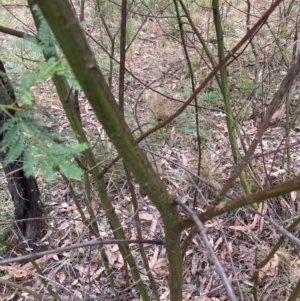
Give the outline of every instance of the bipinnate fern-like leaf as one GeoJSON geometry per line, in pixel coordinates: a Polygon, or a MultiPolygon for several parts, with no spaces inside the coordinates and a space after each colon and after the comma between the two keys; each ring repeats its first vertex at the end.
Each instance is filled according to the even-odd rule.
{"type": "Polygon", "coordinates": [[[54,131],[50,133],[43,126],[40,121],[30,116],[30,112],[24,111],[10,118],[4,125],[1,130],[4,136],[0,149],[2,153],[5,153],[4,165],[6,165],[22,158],[24,172],[27,177],[35,174],[38,169],[46,181],[51,182],[56,179],[55,173],[58,169],[71,179],[79,179],[82,174],[82,172],[74,162],[74,157],[79,156],[81,152],[87,148],[87,144],[64,144],[55,142],[55,138],[61,134],[54,131]]]}
{"type": "Polygon", "coordinates": [[[38,37],[41,43],[40,44],[42,45],[44,54],[51,55],[56,52],[55,51],[55,47],[53,43],[54,38],[52,34],[49,26],[42,13],[37,5],[33,5],[33,10],[38,18],[40,22],[40,24],[38,32],[38,37]]]}

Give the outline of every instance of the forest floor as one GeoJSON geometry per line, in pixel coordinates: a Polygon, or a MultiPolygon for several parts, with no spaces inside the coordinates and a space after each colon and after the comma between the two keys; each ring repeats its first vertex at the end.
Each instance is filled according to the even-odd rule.
{"type": "MultiPolygon", "coordinates": [[[[196,177],[199,158],[195,121],[194,106],[190,107],[169,125],[149,137],[140,144],[147,154],[158,174],[174,197],[194,207],[196,212],[201,213],[213,199],[233,170],[234,164],[230,148],[223,104],[219,94],[206,91],[200,99],[199,123],[201,140],[201,162],[200,177],[196,177]]],[[[190,94],[192,88],[188,87],[188,72],[180,44],[165,35],[157,20],[149,18],[140,32],[128,54],[125,115],[131,130],[146,131],[175,112],[190,94]],[[131,71],[136,77],[129,76],[131,71]]],[[[214,219],[205,224],[205,232],[237,295],[246,300],[252,300],[255,266],[270,253],[280,235],[269,220],[243,208],[214,219]]],[[[100,247],[89,247],[41,257],[35,261],[42,269],[43,275],[51,284],[62,300],[114,300],[114,293],[109,284],[100,254],[100,247]]],[[[49,228],[47,234],[39,243],[36,250],[60,248],[94,239],[83,222],[70,194],[69,188],[58,175],[56,183],[46,184],[37,171],[43,203],[46,211],[49,228]]],[[[257,190],[281,183],[288,177],[285,142],[286,132],[285,113],[280,113],[265,133],[252,161],[256,176],[248,170],[250,184],[257,190]]],[[[195,236],[184,257],[184,273],[183,300],[228,300],[225,289],[216,271],[209,254],[199,236],[195,236]]],[[[287,242],[259,273],[259,300],[285,300],[298,279],[300,262],[298,250],[287,242]]],[[[128,239],[136,239],[136,234],[130,193],[122,165],[120,161],[104,176],[112,203],[121,221],[128,239]]],[[[32,88],[40,115],[49,130],[61,132],[69,130],[69,125],[52,83],[48,82],[32,88]]],[[[83,94],[79,95],[82,123],[103,167],[115,157],[116,152],[103,131],[83,94]]],[[[124,262],[117,245],[112,243],[104,246],[117,288],[123,300],[139,301],[140,298],[131,278],[126,279],[124,262]]],[[[298,191],[261,204],[259,211],[279,224],[286,227],[298,212],[300,204],[298,191]]],[[[12,281],[45,295],[44,300],[52,300],[31,263],[17,263],[0,267],[1,279],[12,281]]],[[[144,239],[163,238],[164,234],[159,213],[138,185],[134,183],[138,201],[143,235],[144,239]]],[[[169,300],[168,277],[168,264],[164,247],[148,243],[145,247],[150,266],[162,300],[169,300]]],[[[13,212],[12,202],[5,186],[7,181],[2,177],[1,191],[0,238],[6,238],[8,229],[14,233],[11,223],[13,212]]],[[[247,112],[239,122],[240,137],[247,149],[254,138],[262,116],[247,112]]],[[[92,205],[100,225],[100,235],[102,239],[113,239],[113,235],[96,191],[91,189],[92,205]]],[[[292,174],[297,174],[300,170],[299,144],[300,140],[300,129],[296,124],[290,131],[289,139],[292,174]]],[[[0,283],[0,300],[35,300],[26,292],[21,292],[0,283]]],[[[138,246],[132,246],[132,251],[147,287],[152,291],[141,259],[138,246]]],[[[83,212],[88,216],[88,211],[85,205],[84,183],[74,182],[75,192],[81,203],[83,212]]],[[[238,180],[228,194],[228,199],[243,196],[243,191],[238,180]]],[[[199,70],[195,72],[196,87],[205,76],[206,72],[199,64],[199,70]]],[[[237,113],[251,104],[238,100],[234,108],[237,113]]],[[[12,43],[15,51],[15,39],[0,34],[0,42],[12,43]]],[[[15,256],[13,249],[9,252],[2,247],[0,257],[15,256]]],[[[236,76],[232,74],[229,85],[236,89],[236,76]]],[[[18,60],[11,54],[5,56],[8,63],[18,60]]],[[[100,66],[103,55],[99,50],[97,54],[100,66]]],[[[26,18],[26,25],[33,30],[33,24],[26,18]]],[[[118,82],[114,81],[111,86],[117,91],[118,82]]],[[[182,234],[183,241],[189,233],[187,229],[182,234]]],[[[243,154],[243,146],[239,142],[239,151],[243,154]]],[[[90,33],[92,28],[87,25],[85,30],[90,33]]],[[[23,11],[19,17],[27,16],[23,11]]],[[[198,64],[196,56],[193,63],[198,64]]]]}

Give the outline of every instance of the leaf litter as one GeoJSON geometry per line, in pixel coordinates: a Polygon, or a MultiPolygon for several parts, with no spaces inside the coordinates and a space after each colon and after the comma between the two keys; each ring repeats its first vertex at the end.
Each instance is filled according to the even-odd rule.
{"type": "MultiPolygon", "coordinates": [[[[239,210],[205,223],[205,230],[211,244],[221,261],[231,283],[235,286],[234,269],[238,272],[238,278],[245,291],[253,286],[253,275],[257,258],[262,259],[269,253],[274,241],[278,236],[267,221],[256,214],[251,214],[244,209],[239,210]],[[234,266],[229,262],[233,258],[234,266]]],[[[42,269],[44,277],[50,280],[56,292],[60,293],[62,300],[71,300],[68,292],[72,291],[74,300],[86,298],[103,298],[114,301],[114,295],[109,285],[100,253],[100,247],[89,247],[43,257],[36,260],[42,269]]],[[[163,154],[164,158],[156,157],[154,161],[159,175],[172,195],[191,204],[194,199],[194,178],[187,175],[186,169],[196,174],[198,160],[194,133],[190,134],[182,131],[182,124],[176,121],[170,128],[168,139],[163,142],[153,139],[157,146],[154,151],[163,154]]],[[[158,23],[148,24],[145,30],[153,35],[148,39],[144,39],[142,32],[136,46],[136,54],[128,64],[128,68],[146,83],[154,83],[158,77],[156,66],[158,56],[160,60],[159,74],[166,74],[156,88],[166,87],[167,92],[174,90],[173,96],[178,96],[176,89],[184,77],[182,65],[183,57],[179,50],[160,53],[159,43],[167,43],[165,37],[161,38],[158,23]]],[[[47,188],[45,193],[51,205],[49,216],[49,232],[39,247],[56,248],[93,239],[81,218],[66,185],[60,183],[47,188]]],[[[195,236],[184,258],[184,300],[226,300],[225,292],[213,265],[199,237],[195,236]]],[[[219,187],[228,178],[234,165],[228,139],[224,114],[219,112],[210,112],[209,116],[204,114],[203,119],[209,119],[210,128],[203,154],[201,176],[214,187],[219,187]]],[[[283,151],[275,151],[282,147],[282,139],[285,135],[284,123],[280,122],[272,125],[265,133],[260,147],[256,149],[253,161],[259,178],[264,185],[280,183],[287,177],[287,170],[282,167],[283,151]]],[[[271,300],[280,300],[283,285],[297,281],[300,262],[295,250],[291,252],[293,259],[283,250],[279,250],[259,273],[262,289],[271,300]]],[[[144,89],[139,82],[132,78],[128,78],[127,95],[129,99],[136,100],[136,104],[128,104],[127,115],[136,114],[140,122],[153,123],[153,119],[164,119],[177,107],[176,103],[168,102],[147,89],[141,100],[136,95],[144,89]]],[[[117,211],[128,238],[136,239],[129,193],[124,179],[115,179],[114,170],[107,182],[112,204],[117,211]]],[[[161,300],[169,300],[168,280],[168,264],[164,247],[147,244],[145,246],[150,267],[161,295],[161,300]]],[[[139,199],[139,214],[144,238],[163,237],[160,216],[138,185],[134,186],[139,199]]],[[[17,281],[48,295],[31,263],[24,263],[19,265],[0,266],[4,279],[17,281]]],[[[100,141],[107,143],[109,152],[104,160],[106,164],[116,154],[83,95],[80,95],[80,100],[83,124],[90,137],[100,136],[100,141]]],[[[118,289],[123,290],[126,285],[123,274],[124,262],[117,245],[111,244],[104,247],[118,289]]],[[[47,123],[49,128],[57,128],[62,131],[69,128],[68,121],[61,115],[62,109],[58,102],[53,86],[48,85],[46,95],[37,96],[37,103],[47,96],[49,100],[49,113],[58,118],[59,122],[47,123]]],[[[92,192],[93,206],[97,214],[97,218],[101,218],[100,233],[102,239],[113,239],[113,235],[96,195],[92,192]]],[[[207,203],[213,199],[217,191],[200,181],[199,186],[203,197],[196,199],[196,212],[202,212],[207,203]]],[[[284,212],[279,212],[286,219],[296,212],[289,203],[299,208],[299,196],[297,192],[291,192],[289,201],[284,197],[279,198],[280,205],[284,212]]],[[[248,148],[255,135],[259,121],[253,118],[243,121],[241,128],[242,136],[248,148]]],[[[279,209],[272,204],[266,203],[258,210],[276,219],[279,209]]],[[[295,174],[300,171],[300,158],[296,147],[290,150],[295,174]]],[[[88,211],[84,204],[83,188],[79,182],[76,186],[76,192],[80,199],[84,214],[89,217],[88,211]]],[[[139,254],[139,247],[135,245],[132,249],[142,275],[146,273],[139,254]]],[[[291,130],[290,143],[299,143],[300,137],[299,130],[291,130]]],[[[16,295],[7,289],[4,294],[0,291],[2,300],[12,300],[16,295]]],[[[232,189],[232,196],[243,195],[238,181],[232,189]]],[[[150,138],[141,143],[142,147],[152,149],[150,138]]],[[[28,294],[22,293],[17,300],[32,300],[28,294]]],[[[127,295],[126,300],[140,300],[132,292],[127,295]]],[[[188,231],[183,231],[182,239],[188,235],[188,231]]],[[[243,153],[242,145],[238,144],[239,150],[243,153]]]]}

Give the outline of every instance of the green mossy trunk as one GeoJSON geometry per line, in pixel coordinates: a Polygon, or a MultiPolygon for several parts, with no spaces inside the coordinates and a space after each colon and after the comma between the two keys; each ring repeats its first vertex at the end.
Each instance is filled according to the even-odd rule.
{"type": "Polygon", "coordinates": [[[147,157],[139,147],[127,125],[122,118],[119,108],[100,70],[94,55],[86,40],[79,23],[73,13],[72,8],[67,1],[54,0],[50,1],[35,0],[47,21],[56,39],[69,63],[97,118],[102,125],[126,165],[137,181],[159,211],[163,221],[165,233],[165,243],[169,265],[169,271],[170,299],[173,301],[182,301],[182,263],[180,243],[180,218],[177,208],[174,204],[171,196],[158,176],[154,171],[147,157]]]}

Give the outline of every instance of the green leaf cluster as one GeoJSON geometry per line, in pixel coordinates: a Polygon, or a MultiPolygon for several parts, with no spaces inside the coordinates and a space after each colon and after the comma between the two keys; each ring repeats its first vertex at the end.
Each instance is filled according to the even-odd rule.
{"type": "Polygon", "coordinates": [[[40,53],[45,52],[43,53],[49,56],[54,55],[55,55],[57,51],[56,50],[55,44],[53,44],[54,38],[51,31],[49,26],[42,13],[37,5],[33,5],[33,10],[39,20],[40,24],[38,32],[38,37],[40,42],[35,50],[39,50],[40,53]]]}
{"type": "Polygon", "coordinates": [[[29,176],[34,175],[38,169],[48,183],[55,180],[55,171],[59,170],[71,179],[79,179],[82,173],[74,161],[74,157],[79,156],[81,152],[87,148],[87,144],[76,144],[66,143],[60,138],[68,139],[61,134],[55,131],[50,132],[42,125],[40,121],[32,118],[32,112],[24,111],[8,119],[0,130],[0,134],[4,135],[1,145],[0,151],[6,154],[4,161],[4,166],[22,158],[24,160],[23,165],[25,176],[29,176]]]}
{"type": "Polygon", "coordinates": [[[54,58],[50,58],[37,72],[28,73],[24,74],[21,79],[20,88],[20,97],[24,104],[28,105],[32,103],[33,97],[31,91],[30,93],[30,88],[34,85],[45,82],[50,78],[52,78],[54,74],[62,75],[68,73],[68,66],[64,60],[58,60],[54,58]]]}
{"type": "MultiPolygon", "coordinates": [[[[27,70],[21,75],[17,98],[18,104],[23,104],[24,106],[20,108],[16,107],[15,114],[10,115],[7,110],[12,108],[7,106],[5,99],[0,94],[0,114],[7,114],[9,117],[0,130],[0,134],[3,139],[0,145],[0,152],[5,156],[3,164],[7,165],[18,160],[23,160],[23,164],[24,172],[27,177],[40,171],[45,181],[50,182],[55,180],[55,174],[57,170],[63,173],[68,177],[72,179],[79,179],[82,173],[73,159],[78,156],[87,148],[87,144],[77,144],[71,143],[70,134],[60,133],[51,129],[49,130],[44,126],[45,122],[38,119],[39,113],[32,105],[34,98],[31,91],[31,87],[42,85],[56,75],[61,75],[65,76],[75,89],[79,90],[80,86],[74,76],[64,56],[55,57],[55,53],[61,53],[56,43],[48,24],[38,7],[36,5],[33,9],[40,22],[38,34],[38,44],[33,46],[29,43],[24,45],[32,47],[23,50],[28,56],[32,55],[35,63],[32,67],[33,71],[30,71],[31,67],[28,63],[27,70]],[[42,54],[46,54],[51,57],[47,62],[36,63],[42,56],[42,54]]],[[[14,88],[9,83],[4,88],[8,92],[14,88]]]]}
{"type": "Polygon", "coordinates": [[[67,62],[56,43],[52,33],[47,22],[43,16],[39,8],[35,5],[33,9],[40,23],[38,34],[38,44],[35,45],[30,49],[24,52],[35,55],[35,61],[38,61],[42,54],[52,58],[47,60],[47,62],[42,61],[39,65],[35,63],[33,72],[28,71],[21,76],[20,83],[20,97],[17,99],[27,105],[31,104],[34,99],[30,90],[32,86],[44,83],[55,75],[65,76],[70,84],[74,87],[75,90],[80,90],[81,88],[74,76],[67,62]],[[57,57],[57,53],[59,53],[60,57],[57,57]]]}

